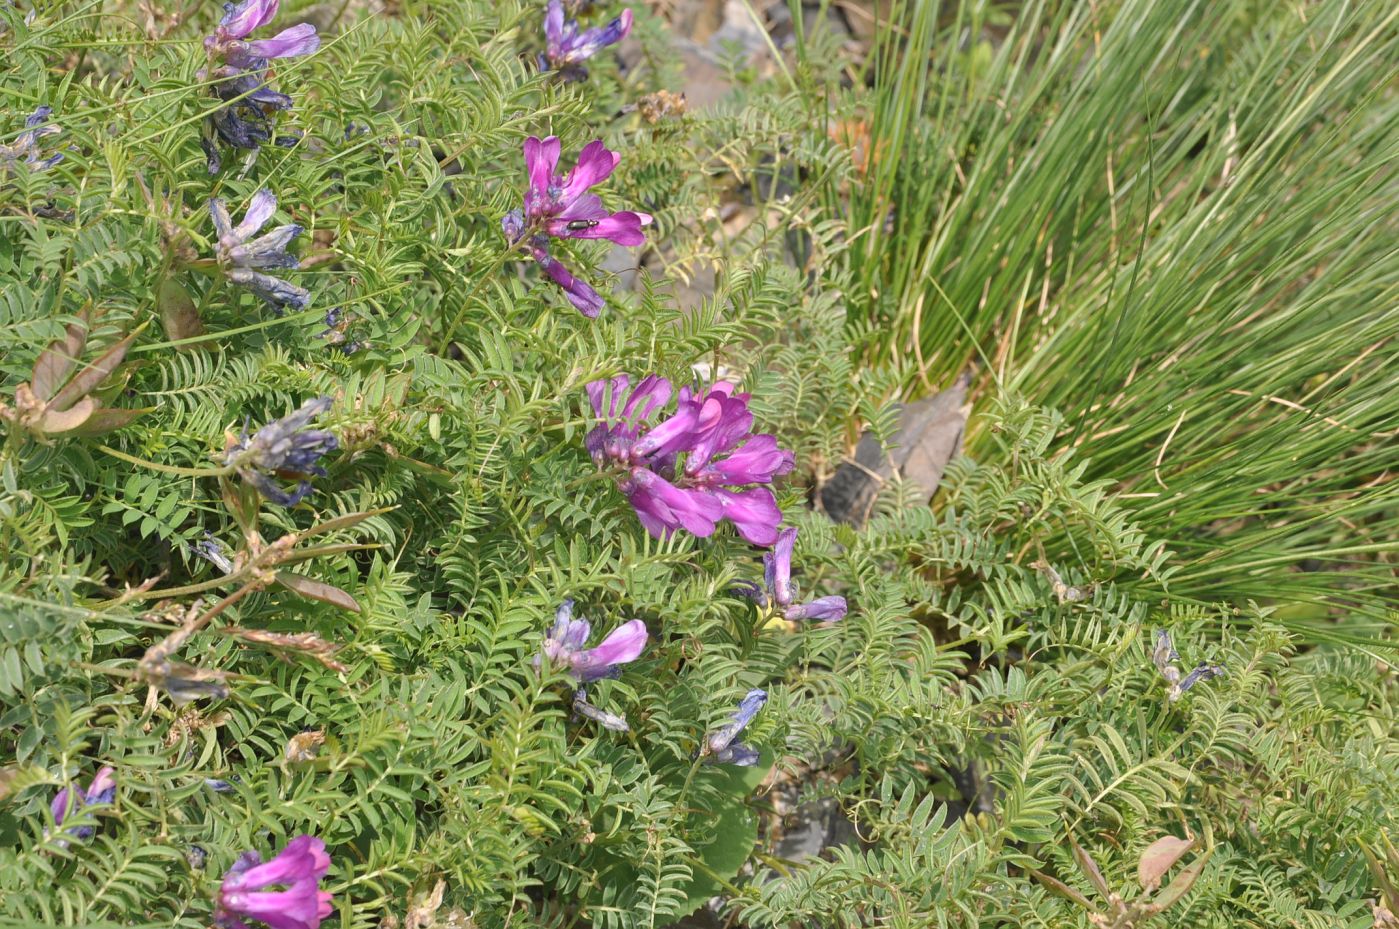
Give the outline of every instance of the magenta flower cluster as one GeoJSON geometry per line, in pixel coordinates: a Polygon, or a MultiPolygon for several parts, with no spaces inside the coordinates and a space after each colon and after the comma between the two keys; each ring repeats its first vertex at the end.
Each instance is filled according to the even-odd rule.
{"type": "Polygon", "coordinates": [[[666,379],[652,374],[634,385],[626,374],[608,380],[591,382],[586,388],[597,423],[586,437],[585,446],[599,467],[618,470],[621,488],[649,533],[658,538],[682,528],[702,538],[712,535],[718,523],[727,519],[747,542],[768,547],[777,540],[782,515],[769,486],[776,477],[790,472],[795,464],[792,452],[779,448],[773,435],[752,433],[753,415],[748,408],[750,394],[736,392],[734,385],[721,381],[703,390],[679,389],[675,411],[654,424],[651,419],[670,403],[673,385],[666,379]]]}
{"type": "Polygon", "coordinates": [[[276,857],[265,863],[256,851],[245,852],[225,874],[218,895],[213,922],[222,929],[248,929],[245,919],[257,919],[274,929],[316,929],[333,910],[331,893],[320,890],[319,883],[328,871],[331,862],[322,840],[308,835],[300,835],[290,841],[276,857]]]}
{"type": "Polygon", "coordinates": [[[645,239],[642,229],[653,220],[649,214],[633,211],[609,212],[590,189],[608,178],[621,159],[618,153],[608,150],[600,139],[589,144],[580,152],[576,166],[564,176],[557,173],[562,145],[555,135],[541,140],[532,136],[524,142],[524,156],[530,183],[522,209],[512,211],[502,219],[502,228],[511,245],[528,251],[549,278],[562,288],[568,300],[586,317],[596,318],[605,304],[600,293],[561,264],[549,251],[550,239],[605,239],[624,246],[642,245],[645,239]]]}

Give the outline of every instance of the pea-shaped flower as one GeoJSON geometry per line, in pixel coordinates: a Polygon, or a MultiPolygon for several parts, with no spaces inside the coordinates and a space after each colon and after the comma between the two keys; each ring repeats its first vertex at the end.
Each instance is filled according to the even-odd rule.
{"type": "Polygon", "coordinates": [[[763,689],[753,689],[748,692],[742,700],[737,711],[728,723],[707,735],[702,751],[708,764],[730,764],[743,767],[755,765],[759,758],[759,751],[741,742],[736,741],[737,736],[744,730],[767,702],[768,696],[763,689]]]}
{"type": "MultiPolygon", "coordinates": [[[[115,799],[116,781],[113,767],[107,766],[100,769],[91,781],[85,791],[80,791],[75,787],[65,787],[57,793],[51,803],[50,810],[56,826],[61,826],[65,819],[82,808],[100,804],[109,804],[115,799]]],[[[90,839],[95,833],[95,826],[73,826],[63,831],[68,835],[80,840],[90,839]]],[[[66,844],[66,840],[60,839],[58,844],[66,844]]]]}
{"type": "Polygon", "coordinates": [[[225,874],[218,895],[214,921],[221,929],[250,929],[244,919],[256,919],[275,929],[316,929],[332,911],[332,894],[319,890],[319,881],[326,875],[331,862],[322,840],[308,835],[302,835],[292,839],[275,858],[265,863],[256,851],[245,852],[225,874]],[[282,890],[268,890],[280,886],[282,890]]]}
{"type": "Polygon", "coordinates": [[[553,664],[566,668],[577,681],[584,684],[618,674],[620,665],[628,663],[639,657],[647,644],[648,634],[644,623],[638,619],[626,622],[610,633],[595,648],[584,648],[591,631],[591,625],[585,618],[573,619],[573,600],[565,600],[556,611],[555,622],[547,634],[543,648],[543,657],[553,664]]]}
{"type": "Polygon", "coordinates": [[[271,502],[286,507],[294,506],[311,493],[312,487],[309,477],[326,475],[326,469],[317,463],[322,456],[339,447],[337,436],[326,430],[309,428],[314,419],[329,409],[332,403],[331,398],[323,396],[306,402],[296,411],[261,428],[250,439],[245,433],[242,439],[231,444],[225,453],[225,463],[234,468],[241,477],[256,488],[271,502]],[[287,491],[277,482],[276,477],[290,477],[298,482],[293,490],[287,491]]]}

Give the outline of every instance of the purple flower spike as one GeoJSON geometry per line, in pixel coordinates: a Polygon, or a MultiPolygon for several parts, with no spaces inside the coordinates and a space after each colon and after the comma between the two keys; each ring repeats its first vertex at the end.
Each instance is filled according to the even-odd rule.
{"type": "Polygon", "coordinates": [[[215,923],[223,929],[248,929],[245,918],[256,919],[275,929],[316,929],[333,911],[331,892],[319,890],[319,881],[325,876],[331,863],[322,840],[308,835],[295,837],[271,862],[263,863],[260,855],[254,851],[245,852],[224,876],[218,895],[214,916],[215,923]],[[273,886],[282,886],[282,891],[267,891],[273,886]]]}
{"type": "MultiPolygon", "coordinates": [[[[86,807],[111,804],[116,797],[116,781],[113,767],[103,766],[94,777],[85,791],[80,792],[74,787],[65,787],[57,793],[51,803],[50,810],[56,826],[60,826],[69,815],[86,807]]],[[[64,830],[65,834],[84,841],[92,837],[97,829],[93,826],[75,826],[64,830]]],[[[60,839],[57,844],[66,845],[66,840],[60,839]]]]}
{"type": "Polygon", "coordinates": [[[566,19],[562,0],[550,0],[545,19],[546,52],[541,63],[559,72],[565,80],[581,80],[587,77],[587,70],[583,63],[607,46],[620,42],[629,33],[633,23],[633,13],[629,8],[604,26],[580,31],[578,22],[566,19]]]}
{"type": "Polygon", "coordinates": [[[218,238],[215,247],[216,258],[226,270],[229,281],[260,296],[278,312],[289,307],[298,310],[304,309],[310,304],[310,293],[304,289],[261,272],[267,270],[299,268],[299,259],[287,252],[287,247],[304,230],[299,224],[284,224],[260,236],[256,235],[271,218],[276,209],[277,199],[269,189],[264,188],[253,194],[243,220],[234,227],[223,199],[210,198],[209,207],[218,238]]]}
{"type": "Polygon", "coordinates": [[[330,431],[308,428],[313,420],[329,409],[332,404],[331,397],[321,397],[307,401],[296,411],[263,427],[249,439],[245,432],[242,440],[230,445],[225,454],[225,463],[235,468],[241,477],[255,487],[272,503],[286,507],[294,506],[311,493],[313,487],[307,477],[327,475],[326,470],[317,463],[322,456],[338,447],[338,438],[330,431]],[[289,476],[299,480],[296,488],[288,493],[276,481],[277,476],[289,476]]]}
{"type": "Polygon", "coordinates": [[[566,177],[557,174],[562,145],[557,137],[527,138],[523,147],[529,183],[522,210],[513,210],[501,219],[502,230],[510,244],[529,252],[548,277],[562,288],[567,298],[584,316],[595,319],[604,305],[603,297],[550,254],[550,238],[606,239],[620,245],[632,246],[645,244],[643,228],[653,220],[649,214],[630,211],[610,213],[589,189],[608,178],[620,160],[620,154],[608,150],[600,139],[583,148],[575,167],[566,177]]]}
{"type": "Polygon", "coordinates": [[[703,752],[708,764],[731,764],[737,766],[753,766],[758,760],[760,752],[735,740],[767,702],[767,692],[761,689],[753,689],[744,697],[730,722],[706,736],[703,752]]]}
{"type": "Polygon", "coordinates": [[[792,469],[795,459],[768,434],[752,435],[753,417],[748,408],[749,395],[736,393],[734,385],[720,382],[702,393],[681,388],[675,412],[653,425],[650,418],[670,401],[671,384],[651,374],[629,391],[630,379],[625,375],[588,384],[587,390],[597,423],[588,433],[584,444],[598,467],[625,469],[619,485],[649,533],[658,538],[681,528],[704,538],[712,534],[717,523],[727,518],[746,541],[767,547],[777,541],[781,514],[771,489],[742,485],[765,484],[792,469]]]}
{"type": "Polygon", "coordinates": [[[581,683],[587,683],[619,674],[619,666],[637,660],[647,644],[648,633],[642,620],[632,620],[615,629],[597,646],[591,649],[583,648],[592,630],[587,619],[572,619],[573,600],[566,600],[557,610],[554,624],[546,637],[543,647],[543,656],[552,664],[564,666],[581,683]]]}

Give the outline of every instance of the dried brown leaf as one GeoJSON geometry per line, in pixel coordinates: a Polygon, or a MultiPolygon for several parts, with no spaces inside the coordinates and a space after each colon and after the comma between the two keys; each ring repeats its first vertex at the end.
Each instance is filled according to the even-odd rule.
{"type": "Polygon", "coordinates": [[[1165,836],[1150,844],[1141,855],[1138,866],[1138,880],[1146,891],[1153,891],[1160,885],[1160,881],[1169,870],[1195,844],[1193,839],[1183,839],[1172,836],[1165,836]]]}
{"type": "Polygon", "coordinates": [[[80,399],[93,391],[116,370],[139,333],[133,332],[115,344],[90,364],[78,372],[69,383],[53,397],[49,404],[49,409],[65,410],[74,405],[80,399]]]}
{"type": "Polygon", "coordinates": [[[300,575],[285,571],[279,571],[276,575],[277,582],[302,597],[327,603],[345,610],[358,613],[361,609],[356,600],[348,593],[335,586],[300,575]]]}
{"type": "Polygon", "coordinates": [[[85,321],[80,320],[67,326],[65,338],[50,343],[35,362],[31,383],[33,392],[39,400],[48,400],[68,376],[86,346],[87,328],[85,321]]]}

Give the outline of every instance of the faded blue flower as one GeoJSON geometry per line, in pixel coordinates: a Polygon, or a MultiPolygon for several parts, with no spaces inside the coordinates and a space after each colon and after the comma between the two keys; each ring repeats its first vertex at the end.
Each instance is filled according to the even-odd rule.
{"type": "Polygon", "coordinates": [[[746,767],[757,763],[759,756],[758,750],[735,740],[767,702],[768,696],[763,689],[752,689],[742,700],[737,711],[727,724],[707,735],[703,750],[707,764],[729,764],[746,767]]]}
{"type": "Polygon", "coordinates": [[[209,205],[217,236],[215,254],[231,283],[255,293],[279,311],[289,307],[298,310],[306,309],[310,302],[310,293],[304,289],[266,274],[262,270],[299,268],[299,259],[287,252],[287,247],[304,230],[299,224],[284,224],[262,235],[256,235],[271,218],[277,206],[277,199],[269,189],[264,188],[255,193],[241,222],[233,224],[222,198],[210,198],[209,205]]]}
{"type": "Polygon", "coordinates": [[[1203,662],[1182,678],[1181,672],[1175,663],[1181,658],[1174,647],[1169,633],[1165,630],[1157,630],[1152,656],[1153,663],[1168,683],[1168,700],[1173,703],[1177,701],[1195,685],[1223,675],[1225,671],[1224,666],[1203,662]]]}
{"type": "Polygon", "coordinates": [[[38,143],[41,138],[58,134],[62,131],[59,127],[45,124],[52,111],[51,107],[40,105],[25,121],[25,131],[21,132],[11,144],[0,144],[0,167],[11,173],[22,160],[31,171],[44,170],[62,161],[64,157],[62,152],[41,158],[42,151],[38,143]]]}
{"type": "Polygon", "coordinates": [[[629,726],[623,716],[604,711],[588,702],[586,689],[581,687],[575,691],[573,705],[574,711],[579,715],[597,722],[605,728],[612,731],[621,732],[629,732],[629,726]]]}
{"type": "Polygon", "coordinates": [[[229,447],[225,454],[225,463],[235,468],[241,477],[259,490],[270,502],[287,507],[294,506],[312,492],[310,477],[327,475],[325,469],[318,463],[321,457],[339,446],[337,436],[326,430],[308,428],[312,421],[332,406],[331,397],[323,396],[307,401],[296,411],[263,427],[249,439],[245,432],[242,439],[229,447]],[[276,477],[290,477],[298,481],[294,489],[286,492],[277,481],[276,477]]]}

